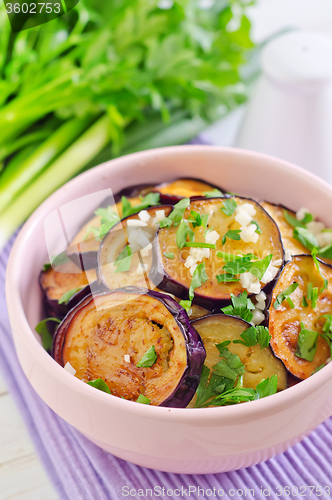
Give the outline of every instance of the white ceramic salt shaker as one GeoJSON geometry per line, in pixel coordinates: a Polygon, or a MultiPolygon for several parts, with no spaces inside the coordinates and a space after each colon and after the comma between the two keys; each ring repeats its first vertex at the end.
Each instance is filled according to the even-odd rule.
{"type": "Polygon", "coordinates": [[[236,142],[236,146],[273,155],[292,162],[318,175],[332,184],[332,39],[324,34],[302,31],[297,31],[282,35],[269,43],[262,52],[262,74],[253,93],[236,142]]]}

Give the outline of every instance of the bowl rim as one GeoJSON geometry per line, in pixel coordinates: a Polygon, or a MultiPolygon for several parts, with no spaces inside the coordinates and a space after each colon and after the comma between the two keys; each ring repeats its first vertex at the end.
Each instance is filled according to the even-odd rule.
{"type": "Polygon", "coordinates": [[[140,160],[151,157],[166,154],[185,154],[194,151],[208,154],[213,153],[227,154],[242,158],[260,159],[265,160],[267,169],[276,167],[285,173],[290,170],[299,175],[308,177],[314,189],[318,187],[332,197],[332,186],[312,173],[288,162],[268,155],[247,150],[210,145],[185,145],[146,150],[111,160],[93,168],[75,177],[54,192],[36,209],[23,226],[18,235],[11,251],[6,274],[6,298],[11,322],[20,336],[30,343],[30,350],[34,350],[40,364],[55,378],[63,385],[82,396],[119,411],[123,411],[140,417],[193,424],[211,423],[218,421],[219,426],[223,421],[233,421],[235,425],[244,418],[262,417],[266,415],[283,411],[285,407],[291,406],[311,393],[317,392],[332,379],[332,362],[314,376],[269,397],[236,405],[213,408],[172,408],[139,404],[116,397],[97,390],[73,376],[61,367],[44,349],[38,341],[29,325],[25,315],[18,285],[20,262],[24,261],[22,254],[26,242],[32,235],[35,227],[44,222],[46,208],[60,197],[63,190],[69,191],[75,184],[84,184],[98,172],[126,163],[129,158],[140,160]],[[11,310],[15,310],[15,315],[11,315],[11,310]]]}

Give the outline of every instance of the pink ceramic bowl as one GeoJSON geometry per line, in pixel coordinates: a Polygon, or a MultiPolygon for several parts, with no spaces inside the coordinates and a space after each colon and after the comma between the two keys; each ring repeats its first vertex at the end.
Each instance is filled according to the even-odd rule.
{"type": "Polygon", "coordinates": [[[59,415],[99,446],[117,456],[146,467],[179,473],[213,473],[246,467],[267,459],[295,444],[315,427],[332,414],[332,363],[312,377],[282,392],[267,398],[235,406],[206,409],[179,409],[145,406],[108,395],[91,387],[72,376],[55,362],[41,346],[39,337],[33,330],[41,316],[41,295],[38,283],[38,274],[44,262],[48,260],[45,242],[44,221],[48,214],[73,200],[110,186],[116,192],[125,186],[146,182],[158,182],[180,176],[189,176],[203,178],[237,193],[281,203],[295,209],[305,204],[314,213],[331,226],[332,220],[328,220],[332,203],[332,187],[310,174],[292,165],[273,158],[245,151],[204,146],[182,146],[148,151],[123,157],[106,163],[75,178],[48,198],[29,219],[18,236],[11,254],[8,267],[6,288],[9,314],[19,360],[28,379],[41,398],[59,415]]]}

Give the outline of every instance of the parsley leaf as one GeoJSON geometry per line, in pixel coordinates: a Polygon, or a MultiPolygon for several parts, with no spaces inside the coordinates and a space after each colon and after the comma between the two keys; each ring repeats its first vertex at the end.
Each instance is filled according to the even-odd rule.
{"type": "Polygon", "coordinates": [[[215,345],[219,351],[220,355],[223,359],[213,366],[213,370],[216,374],[235,381],[237,377],[245,372],[245,368],[238,355],[231,353],[227,347],[223,343],[215,345]]]}
{"type": "Polygon", "coordinates": [[[35,330],[41,337],[42,343],[43,346],[45,350],[50,351],[51,351],[52,348],[53,338],[49,331],[47,323],[51,321],[55,322],[59,324],[61,323],[61,320],[52,316],[41,321],[36,325],[35,330]]]}
{"type": "Polygon", "coordinates": [[[52,268],[52,264],[50,263],[45,263],[42,269],[43,272],[47,272],[48,270],[52,268]]]}
{"type": "Polygon", "coordinates": [[[97,389],[106,393],[111,394],[111,392],[109,388],[103,379],[99,378],[92,381],[87,382],[87,384],[97,389]]]}
{"type": "Polygon", "coordinates": [[[241,230],[229,230],[222,238],[222,244],[224,245],[226,242],[226,238],[227,238],[238,241],[241,239],[240,234],[241,230]]]}
{"type": "Polygon", "coordinates": [[[202,226],[205,228],[206,228],[208,220],[209,214],[205,214],[201,215],[201,214],[195,211],[191,211],[191,215],[190,215],[188,220],[192,223],[193,228],[194,228],[202,226]]]}
{"type": "Polygon", "coordinates": [[[331,259],[332,261],[332,244],[331,244],[329,245],[328,245],[319,249],[318,255],[320,258],[324,258],[331,259]]]}
{"type": "Polygon", "coordinates": [[[237,204],[234,199],[230,198],[225,200],[223,203],[223,207],[221,209],[223,213],[227,216],[232,216],[235,211],[237,207],[237,204]]]}
{"type": "Polygon", "coordinates": [[[136,366],[140,368],[147,367],[151,367],[157,360],[157,354],[154,346],[151,346],[143,356],[137,364],[136,366]]]}
{"type": "Polygon", "coordinates": [[[233,343],[237,344],[241,344],[247,347],[255,346],[256,345],[260,345],[262,349],[268,347],[271,337],[268,328],[260,325],[255,327],[253,326],[247,329],[240,335],[243,340],[234,340],[233,343]]]}
{"type": "Polygon", "coordinates": [[[124,272],[129,271],[131,265],[131,261],[132,257],[131,250],[129,245],[126,245],[122,251],[118,256],[115,261],[114,264],[117,268],[115,272],[117,273],[120,272],[124,272]]]}
{"type": "Polygon", "coordinates": [[[319,246],[316,237],[305,228],[300,227],[296,227],[293,232],[293,237],[303,245],[311,251],[315,248],[319,246]]]}
{"type": "Polygon", "coordinates": [[[205,264],[204,262],[197,266],[194,272],[193,276],[189,290],[189,299],[192,301],[194,297],[194,290],[199,287],[207,281],[208,277],[206,273],[205,264]]]}
{"type": "Polygon", "coordinates": [[[215,397],[224,391],[233,388],[234,384],[232,380],[226,378],[218,375],[216,373],[212,373],[210,378],[210,369],[204,365],[202,369],[199,385],[196,392],[197,398],[195,404],[195,408],[200,408],[208,406],[210,403],[211,399],[215,397]]]}
{"type": "Polygon", "coordinates": [[[301,358],[311,362],[313,361],[317,348],[318,332],[312,330],[306,329],[304,324],[302,321],[300,325],[301,327],[296,350],[295,355],[301,358]]]}
{"type": "Polygon", "coordinates": [[[180,223],[183,218],[185,212],[187,208],[190,204],[190,199],[188,198],[183,198],[175,205],[171,214],[160,221],[160,228],[166,227],[168,228],[172,226],[177,227],[180,223]]]}
{"type": "Polygon", "coordinates": [[[253,313],[251,312],[255,307],[251,301],[251,300],[247,298],[247,292],[245,291],[238,296],[238,297],[233,294],[231,296],[232,305],[225,307],[220,310],[225,314],[239,317],[250,323],[253,317],[253,313]]]}
{"type": "Polygon", "coordinates": [[[166,258],[170,259],[174,259],[175,257],[173,252],[165,252],[163,253],[166,258]]]}
{"type": "Polygon", "coordinates": [[[270,378],[264,379],[256,386],[256,394],[255,399],[259,399],[275,394],[277,391],[278,378],[277,375],[272,375],[270,378]]]}
{"type": "Polygon", "coordinates": [[[282,302],[288,297],[296,290],[299,285],[299,283],[294,283],[288,287],[282,292],[278,294],[274,303],[274,308],[277,309],[281,306],[282,302]]]}
{"type": "Polygon", "coordinates": [[[194,239],[195,235],[193,231],[188,227],[187,223],[183,220],[182,220],[178,229],[176,233],[176,243],[177,245],[180,249],[184,247],[187,241],[187,236],[192,242],[194,239]]]}
{"type": "Polygon", "coordinates": [[[151,400],[142,394],[140,394],[136,402],[139,403],[143,404],[147,404],[149,405],[151,400]]]}
{"type": "Polygon", "coordinates": [[[124,218],[139,212],[149,207],[150,206],[154,206],[160,204],[160,193],[149,192],[142,200],[141,198],[141,203],[132,207],[130,201],[123,195],[121,199],[122,205],[122,217],[124,218]]]}
{"type": "Polygon", "coordinates": [[[260,280],[261,280],[270,264],[273,256],[273,253],[260,260],[252,262],[245,262],[238,260],[231,262],[227,262],[223,269],[227,273],[235,275],[244,273],[245,272],[250,272],[260,280]]]}
{"type": "Polygon", "coordinates": [[[70,290],[64,293],[58,301],[58,304],[63,304],[67,305],[70,299],[80,290],[86,286],[82,286],[70,290]]]}
{"type": "Polygon", "coordinates": [[[100,208],[95,211],[95,215],[100,216],[101,218],[100,225],[99,227],[91,226],[88,227],[84,240],[88,239],[89,235],[92,234],[97,241],[101,241],[114,225],[120,221],[120,218],[117,213],[116,214],[110,205],[106,208],[100,208]]]}
{"type": "Polygon", "coordinates": [[[214,190],[203,192],[203,194],[206,198],[223,197],[224,197],[224,194],[218,189],[214,189],[214,190]]]}
{"type": "Polygon", "coordinates": [[[184,308],[187,313],[188,315],[190,310],[190,309],[192,305],[192,301],[188,300],[181,300],[179,303],[180,306],[184,308]]]}

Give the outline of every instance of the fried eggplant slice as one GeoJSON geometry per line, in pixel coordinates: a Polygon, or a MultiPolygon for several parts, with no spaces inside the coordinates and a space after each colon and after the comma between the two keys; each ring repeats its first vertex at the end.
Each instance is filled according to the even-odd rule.
{"type": "Polygon", "coordinates": [[[151,405],[174,407],[185,407],[193,397],[199,382],[200,374],[205,358],[205,351],[202,341],[196,331],[191,325],[183,309],[169,296],[134,287],[130,287],[86,299],[68,314],[57,330],[54,340],[52,353],[54,358],[60,365],[65,366],[68,361],[76,371],[75,376],[85,382],[102,378],[108,386],[112,394],[135,402],[141,393],[149,399],[151,405]],[[142,359],[152,347],[156,353],[148,363],[142,363],[142,359]]]}
{"type": "Polygon", "coordinates": [[[71,260],[55,267],[55,269],[51,268],[40,273],[39,282],[44,295],[44,303],[47,316],[54,316],[59,318],[63,318],[69,310],[82,300],[83,298],[91,293],[91,287],[93,291],[97,290],[96,272],[93,268],[85,273],[80,270],[71,260]],[[59,300],[68,292],[72,290],[76,290],[69,299],[59,304],[59,300]]]}
{"type": "Polygon", "coordinates": [[[215,190],[225,193],[225,191],[219,187],[199,179],[191,178],[180,178],[154,186],[153,190],[160,193],[161,202],[165,204],[175,204],[182,198],[205,197],[205,193],[209,193],[215,190]]]}
{"type": "Polygon", "coordinates": [[[324,314],[332,314],[332,267],[318,260],[320,272],[318,270],[312,257],[304,254],[304,256],[294,256],[284,267],[273,291],[271,303],[269,309],[269,330],[272,337],[270,344],[276,356],[280,358],[291,374],[300,379],[306,379],[318,368],[327,362],[331,355],[329,345],[322,336],[322,329],[325,323],[324,314]],[[318,332],[317,348],[312,361],[297,356],[299,336],[301,328],[301,322],[307,330],[318,332]],[[295,283],[297,287],[289,296],[291,303],[287,303],[287,298],[283,300],[281,294],[295,283]],[[310,300],[310,290],[317,289],[318,297],[314,301],[310,300]],[[323,291],[324,285],[323,279],[327,280],[328,288],[323,291]]]}
{"type": "Polygon", "coordinates": [[[101,243],[98,255],[98,268],[99,276],[103,284],[109,289],[121,288],[125,286],[139,286],[151,289],[155,288],[154,284],[148,279],[152,264],[153,244],[156,232],[159,227],[159,220],[168,215],[172,211],[172,207],[164,205],[150,208],[146,210],[143,218],[147,221],[142,221],[139,214],[132,215],[124,219],[112,228],[101,243]]]}
{"type": "Polygon", "coordinates": [[[206,358],[205,365],[210,369],[220,361],[219,352],[215,345],[227,341],[232,341],[227,347],[232,354],[238,355],[245,368],[245,372],[243,376],[243,381],[244,387],[256,389],[257,384],[264,379],[269,378],[273,375],[277,375],[278,379],[277,391],[281,391],[287,388],[287,372],[282,362],[274,356],[270,348],[266,347],[262,349],[260,345],[248,347],[241,344],[233,343],[234,340],[241,340],[241,334],[252,325],[239,318],[222,314],[214,314],[193,321],[192,324],[198,332],[202,339],[206,350],[206,358]]]}
{"type": "MultiPolygon", "coordinates": [[[[279,231],[276,224],[262,207],[255,201],[243,198],[235,197],[231,198],[217,198],[192,200],[184,214],[184,220],[191,232],[191,240],[195,244],[205,244],[211,235],[216,237],[215,248],[192,248],[185,246],[191,244],[189,234],[184,247],[179,248],[179,230],[186,228],[179,226],[164,227],[158,230],[154,252],[155,261],[150,274],[150,279],[161,289],[185,300],[189,299],[189,290],[192,282],[195,265],[204,262],[207,279],[200,287],[195,288],[194,303],[212,311],[214,308],[229,304],[231,295],[240,295],[244,289],[241,284],[239,274],[234,281],[226,281],[216,277],[226,273],[223,269],[226,264],[226,260],[217,255],[219,250],[233,256],[252,255],[255,260],[262,260],[272,254],[272,264],[275,263],[274,270],[276,274],[282,266],[284,253],[279,231]],[[237,209],[241,212],[242,206],[251,211],[253,217],[243,217],[244,222],[252,219],[251,227],[259,229],[260,234],[255,235],[255,242],[243,240],[241,234],[244,227],[237,220],[237,209]],[[195,225],[190,222],[192,211],[201,216],[208,215],[207,225],[195,225]],[[225,207],[232,206],[234,211],[230,216],[225,207]],[[171,260],[165,256],[170,252],[175,255],[171,260]],[[191,256],[197,260],[191,265],[193,260],[187,259],[191,256]],[[204,254],[202,258],[201,249],[204,254]]],[[[274,277],[265,282],[261,282],[260,286],[267,294],[274,277]]]]}

